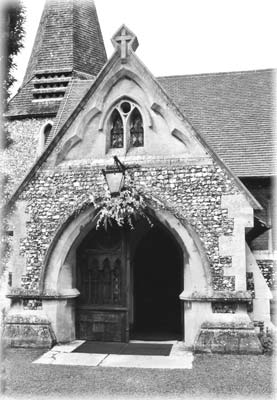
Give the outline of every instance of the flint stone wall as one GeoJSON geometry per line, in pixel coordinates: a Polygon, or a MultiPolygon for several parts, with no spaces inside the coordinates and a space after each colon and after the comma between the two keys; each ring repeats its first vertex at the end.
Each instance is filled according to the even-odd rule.
{"type": "Polygon", "coordinates": [[[5,123],[5,131],[8,132],[11,142],[8,148],[5,149],[1,157],[4,165],[3,168],[6,166],[4,173],[7,177],[7,181],[5,187],[5,194],[7,198],[16,188],[33,164],[38,155],[38,148],[39,132],[42,127],[49,119],[45,118],[38,119],[36,118],[28,118],[21,120],[12,120],[5,123]]]}
{"type": "Polygon", "coordinates": [[[276,272],[277,262],[274,260],[257,260],[257,263],[270,289],[276,288],[277,281],[276,278],[276,272]]]}
{"type": "MultiPolygon", "coordinates": [[[[222,235],[231,235],[233,231],[233,219],[228,218],[228,210],[221,208],[221,198],[223,194],[234,194],[239,192],[234,183],[220,167],[215,165],[201,166],[168,166],[140,166],[129,169],[129,174],[133,179],[135,185],[149,195],[159,198],[171,212],[178,216],[180,220],[185,219],[195,230],[202,242],[210,263],[213,280],[213,286],[215,290],[234,290],[235,276],[223,276],[223,267],[231,267],[232,263],[231,257],[219,257],[218,238],[222,235]]],[[[26,211],[28,219],[26,229],[27,235],[20,240],[20,253],[26,258],[26,272],[22,277],[22,288],[26,293],[38,291],[45,254],[59,227],[71,216],[90,202],[91,194],[96,198],[104,195],[105,182],[100,167],[87,166],[66,168],[53,171],[45,170],[39,173],[20,196],[20,200],[27,201],[26,211]]]]}

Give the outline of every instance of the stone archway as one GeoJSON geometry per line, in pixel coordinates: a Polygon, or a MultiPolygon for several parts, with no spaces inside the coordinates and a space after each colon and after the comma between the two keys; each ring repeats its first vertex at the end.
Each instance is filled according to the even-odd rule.
{"type": "MultiPolygon", "coordinates": [[[[53,291],[62,295],[60,300],[57,298],[54,304],[45,307],[51,322],[58,341],[68,341],[76,338],[75,325],[75,302],[74,297],[76,297],[76,252],[78,247],[91,230],[95,227],[97,218],[93,209],[88,209],[76,217],[69,220],[56,235],[56,239],[52,244],[46,258],[47,261],[42,279],[42,284],[43,290],[53,291]]],[[[195,233],[190,226],[184,226],[174,215],[167,211],[163,210],[151,210],[150,213],[158,222],[163,229],[169,233],[180,249],[183,279],[183,291],[186,293],[190,292],[207,293],[211,291],[211,276],[207,259],[200,242],[195,233]]],[[[199,319],[199,323],[194,322],[192,332],[190,325],[185,322],[185,332],[183,332],[183,339],[188,337],[190,341],[195,337],[201,322],[199,319]]],[[[138,239],[141,234],[138,229],[135,235],[138,239]]],[[[190,321],[193,321],[193,312],[190,312],[190,321]]],[[[133,242],[133,246],[137,246],[136,241],[130,238],[133,242]]],[[[186,321],[186,311],[184,311],[184,318],[186,321]]]]}

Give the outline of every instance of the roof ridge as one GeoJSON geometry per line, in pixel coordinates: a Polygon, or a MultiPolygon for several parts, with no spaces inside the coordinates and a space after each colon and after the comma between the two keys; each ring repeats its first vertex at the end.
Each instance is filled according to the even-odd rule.
{"type": "Polygon", "coordinates": [[[175,78],[190,77],[203,76],[228,75],[245,74],[252,73],[269,72],[273,72],[277,71],[277,69],[275,68],[266,68],[264,69],[245,70],[239,71],[233,71],[217,72],[213,72],[189,74],[182,74],[170,75],[160,76],[156,77],[156,79],[160,79],[165,78],[169,79],[170,78],[175,78]]]}

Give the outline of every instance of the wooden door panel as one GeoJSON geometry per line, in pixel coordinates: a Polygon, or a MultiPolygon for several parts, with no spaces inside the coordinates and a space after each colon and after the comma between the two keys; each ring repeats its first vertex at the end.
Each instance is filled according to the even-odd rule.
{"type": "Polygon", "coordinates": [[[123,342],[127,340],[126,322],[127,315],[126,311],[102,310],[79,310],[77,317],[78,337],[80,339],[99,341],[112,341],[123,342]]]}
{"type": "Polygon", "coordinates": [[[77,255],[77,286],[80,292],[79,298],[77,302],[76,317],[76,321],[77,337],[81,339],[103,341],[128,341],[128,311],[126,307],[127,301],[126,278],[126,246],[122,230],[115,229],[111,229],[107,232],[103,231],[94,231],[90,233],[78,250],[77,255]]]}
{"type": "Polygon", "coordinates": [[[108,305],[106,304],[115,305],[126,305],[126,296],[124,295],[125,273],[124,262],[122,262],[123,254],[96,254],[88,251],[83,254],[80,275],[80,285],[81,289],[80,302],[82,304],[99,305],[108,305]]]}

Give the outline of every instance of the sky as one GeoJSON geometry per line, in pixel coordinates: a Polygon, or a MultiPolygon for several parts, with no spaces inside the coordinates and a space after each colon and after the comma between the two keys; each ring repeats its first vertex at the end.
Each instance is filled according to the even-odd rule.
{"type": "MultiPolygon", "coordinates": [[[[112,55],[113,49],[110,39],[123,22],[137,35],[139,43],[137,54],[142,61],[155,76],[163,76],[248,70],[272,68],[276,68],[277,64],[276,55],[276,20],[277,0],[128,0],[95,0],[99,20],[108,56],[112,55]]],[[[15,76],[18,81],[13,90],[14,94],[21,84],[33,44],[45,0],[22,0],[26,8],[26,15],[24,48],[16,60],[18,66],[15,76]]]]}

